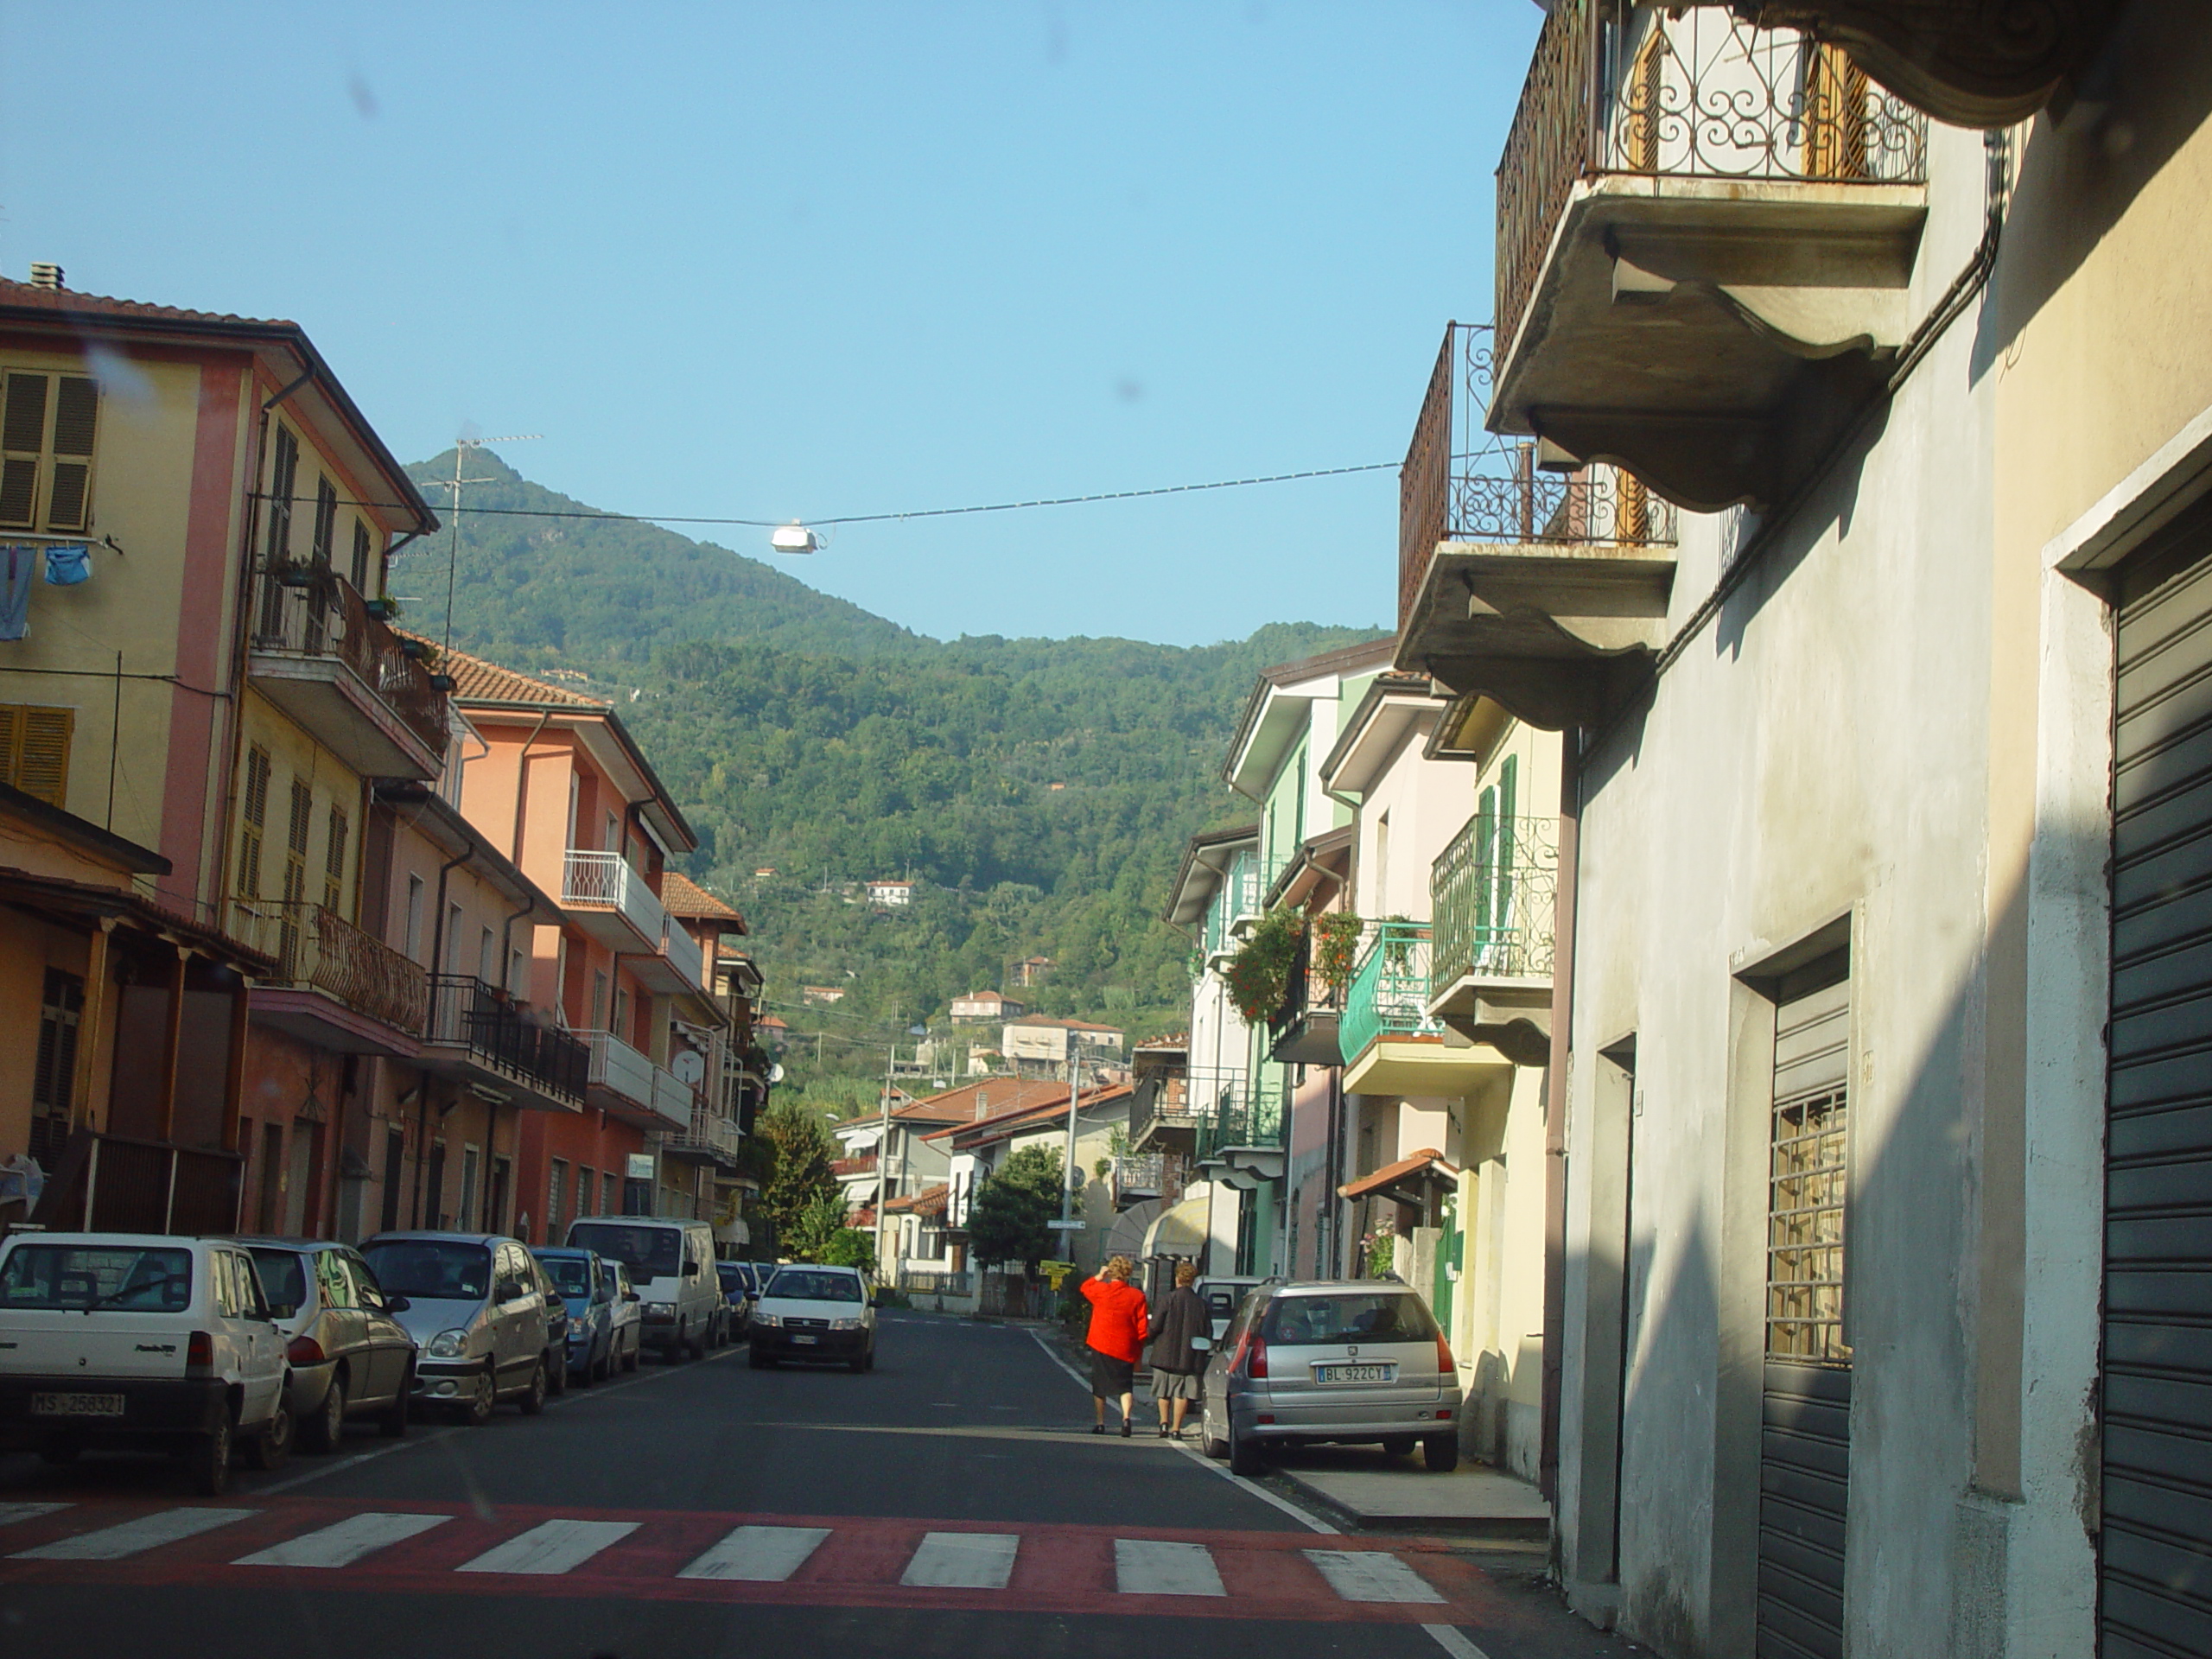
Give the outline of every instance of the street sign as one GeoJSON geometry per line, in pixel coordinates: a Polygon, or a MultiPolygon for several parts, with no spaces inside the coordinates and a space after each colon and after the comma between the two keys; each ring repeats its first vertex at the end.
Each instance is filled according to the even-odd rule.
{"type": "Polygon", "coordinates": [[[1087,1224],[1080,1220],[1070,1220],[1053,1219],[1046,1223],[1048,1228],[1056,1231],[1071,1232],[1087,1230],[1087,1224]]]}

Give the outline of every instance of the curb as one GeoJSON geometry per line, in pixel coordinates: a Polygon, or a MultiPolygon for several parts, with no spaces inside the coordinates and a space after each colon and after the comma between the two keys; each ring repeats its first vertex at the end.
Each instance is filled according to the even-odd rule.
{"type": "Polygon", "coordinates": [[[1396,1515],[1374,1513],[1355,1509],[1304,1478],[1297,1471],[1275,1464],[1268,1471],[1294,1489],[1302,1501],[1312,1503],[1359,1530],[1427,1535],[1454,1539],[1514,1542],[1548,1542],[1552,1529],[1549,1517],[1458,1516],[1417,1514],[1396,1515]]]}

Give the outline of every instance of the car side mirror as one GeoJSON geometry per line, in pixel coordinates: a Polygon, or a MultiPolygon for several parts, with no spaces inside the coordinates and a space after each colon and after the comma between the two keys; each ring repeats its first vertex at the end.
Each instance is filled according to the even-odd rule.
{"type": "Polygon", "coordinates": [[[404,1296],[392,1296],[386,1299],[383,1304],[383,1311],[389,1314],[395,1314],[408,1311],[411,1305],[409,1300],[404,1296]]]}
{"type": "Polygon", "coordinates": [[[632,1289],[624,1293],[623,1300],[626,1303],[634,1304],[641,1301],[641,1293],[632,1289]]]}
{"type": "Polygon", "coordinates": [[[696,1278],[700,1273],[700,1264],[696,1261],[688,1261],[683,1263],[683,1276],[686,1278],[696,1278]]]}

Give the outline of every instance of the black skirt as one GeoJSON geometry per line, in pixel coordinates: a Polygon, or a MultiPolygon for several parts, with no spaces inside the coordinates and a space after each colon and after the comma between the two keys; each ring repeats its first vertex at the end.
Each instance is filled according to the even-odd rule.
{"type": "Polygon", "coordinates": [[[1133,1362],[1119,1358],[1094,1349],[1091,1352],[1093,1388],[1094,1395],[1102,1399],[1116,1398],[1133,1391],[1135,1366],[1133,1362]]]}

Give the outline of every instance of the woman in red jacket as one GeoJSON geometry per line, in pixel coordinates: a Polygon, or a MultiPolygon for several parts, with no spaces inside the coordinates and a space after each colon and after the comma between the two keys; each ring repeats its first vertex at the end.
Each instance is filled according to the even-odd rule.
{"type": "Polygon", "coordinates": [[[1077,1288],[1092,1305],[1087,1341],[1091,1352],[1095,1419],[1094,1434],[1104,1434],[1106,1402],[1109,1396],[1118,1396],[1122,1438],[1131,1437],[1135,1367],[1148,1334],[1147,1310],[1144,1294],[1128,1282],[1132,1265],[1125,1256],[1115,1255],[1105,1264],[1098,1277],[1083,1281],[1077,1288]]]}

